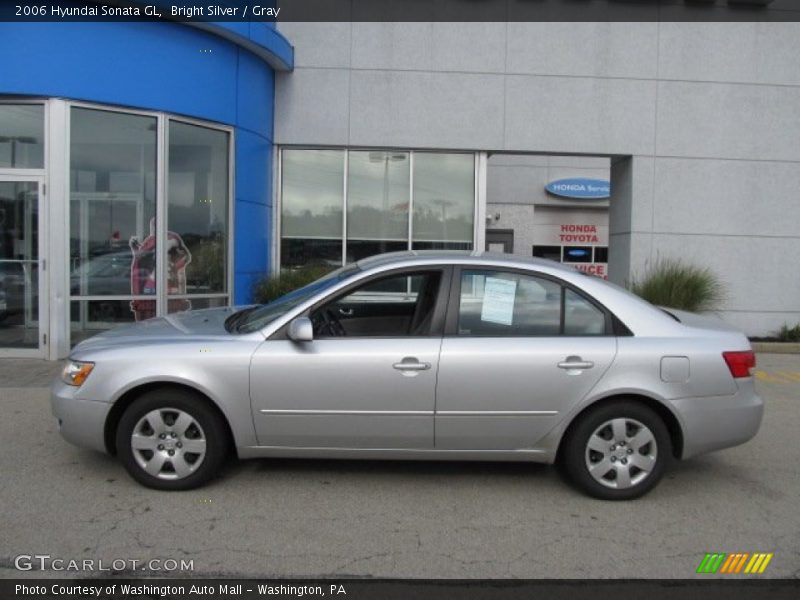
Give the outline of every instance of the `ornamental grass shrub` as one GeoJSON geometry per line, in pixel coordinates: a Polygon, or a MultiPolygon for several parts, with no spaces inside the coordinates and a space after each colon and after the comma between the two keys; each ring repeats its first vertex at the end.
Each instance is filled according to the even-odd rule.
{"type": "Polygon", "coordinates": [[[699,267],[687,264],[677,259],[659,259],[639,277],[633,277],[628,286],[631,291],[654,305],[667,307],[694,312],[713,310],[724,300],[725,295],[724,286],[717,276],[708,268],[699,267]]]}
{"type": "Polygon", "coordinates": [[[301,267],[282,270],[278,275],[261,279],[254,286],[253,291],[254,303],[268,303],[294,290],[304,286],[327,274],[336,268],[326,265],[309,265],[301,267]]]}

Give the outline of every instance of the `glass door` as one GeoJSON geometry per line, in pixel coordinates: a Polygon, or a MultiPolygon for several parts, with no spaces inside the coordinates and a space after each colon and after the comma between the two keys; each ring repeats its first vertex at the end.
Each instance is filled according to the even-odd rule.
{"type": "Polygon", "coordinates": [[[45,341],[43,319],[46,314],[46,296],[42,292],[43,271],[40,226],[42,181],[36,178],[7,176],[0,176],[0,356],[44,356],[45,341]]]}

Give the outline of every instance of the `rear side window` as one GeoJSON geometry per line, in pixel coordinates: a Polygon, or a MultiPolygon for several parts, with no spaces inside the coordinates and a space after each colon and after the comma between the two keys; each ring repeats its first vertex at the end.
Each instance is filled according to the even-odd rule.
{"type": "Polygon", "coordinates": [[[570,289],[565,288],[564,318],[564,335],[570,336],[600,335],[605,333],[606,325],[606,318],[605,313],[582,296],[570,289]]]}
{"type": "Polygon", "coordinates": [[[463,270],[461,276],[461,283],[458,311],[457,332],[462,336],[521,337],[605,335],[607,322],[605,312],[580,294],[550,279],[512,272],[488,270],[463,270]]]}

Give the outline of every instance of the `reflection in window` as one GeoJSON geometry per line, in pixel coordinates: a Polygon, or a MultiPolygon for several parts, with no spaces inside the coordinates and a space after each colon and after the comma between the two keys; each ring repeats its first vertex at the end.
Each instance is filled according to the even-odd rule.
{"type": "MultiPolygon", "coordinates": [[[[73,107],[71,114],[70,173],[70,287],[72,296],[147,296],[156,294],[155,190],[157,118],[73,107]]],[[[155,315],[155,300],[139,299],[114,303],[115,310],[129,313],[138,321],[155,315]]],[[[82,329],[89,321],[96,321],[96,305],[83,302],[73,304],[73,326],[82,329]]],[[[117,316],[123,320],[131,316],[126,314],[117,316]]]]}
{"type": "Polygon", "coordinates": [[[0,168],[44,168],[44,106],[32,104],[0,104],[0,168]]]}
{"type": "Polygon", "coordinates": [[[414,154],[413,246],[416,250],[425,248],[442,249],[472,247],[474,215],[474,156],[470,154],[446,154],[421,152],[414,154]]]}
{"type": "Polygon", "coordinates": [[[316,263],[339,265],[344,245],[346,263],[354,262],[376,254],[406,250],[410,247],[408,219],[412,216],[413,249],[451,249],[468,250],[473,248],[475,193],[474,155],[465,153],[443,153],[384,150],[349,150],[291,149],[282,150],[281,231],[281,267],[293,267],[316,263]],[[342,210],[347,207],[346,232],[342,231],[342,210]],[[411,182],[413,178],[413,215],[409,215],[412,198],[411,182]],[[344,199],[345,176],[347,195],[344,199]]]}
{"type": "Polygon", "coordinates": [[[348,164],[347,235],[347,261],[354,261],[376,254],[407,249],[409,192],[409,153],[384,151],[350,151],[348,164]]]}
{"type": "MultiPolygon", "coordinates": [[[[167,291],[169,295],[198,295],[227,292],[227,270],[229,191],[229,179],[228,132],[175,121],[169,121],[169,152],[167,240],[167,291]]],[[[168,312],[184,310],[195,305],[187,299],[173,299],[168,302],[168,312]]]]}
{"type": "Polygon", "coordinates": [[[342,224],[344,172],[344,152],[337,150],[287,150],[282,152],[282,266],[291,266],[316,263],[339,265],[342,259],[342,224]]]}

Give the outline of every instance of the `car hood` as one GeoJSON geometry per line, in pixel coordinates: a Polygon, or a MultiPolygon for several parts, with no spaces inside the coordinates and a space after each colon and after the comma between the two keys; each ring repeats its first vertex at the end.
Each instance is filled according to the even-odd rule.
{"type": "Polygon", "coordinates": [[[72,351],[79,351],[119,345],[130,345],[138,343],[151,343],[164,340],[176,341],[189,338],[230,337],[224,326],[225,321],[230,315],[247,306],[237,306],[187,311],[151,319],[114,328],[87,339],[77,345],[72,351]]]}

